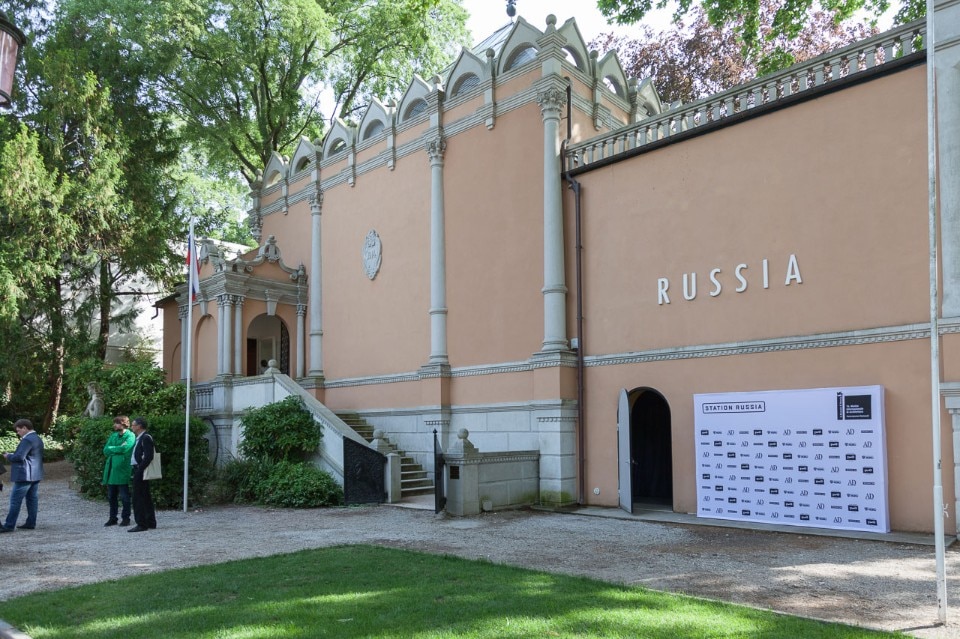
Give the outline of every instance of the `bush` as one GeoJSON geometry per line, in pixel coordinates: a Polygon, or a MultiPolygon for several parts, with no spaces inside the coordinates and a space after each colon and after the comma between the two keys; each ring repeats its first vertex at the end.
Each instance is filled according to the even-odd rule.
{"type": "Polygon", "coordinates": [[[79,417],[90,399],[85,386],[90,382],[97,382],[101,388],[105,405],[105,415],[173,414],[182,410],[185,403],[185,386],[179,383],[167,385],[165,371],[146,361],[125,362],[106,369],[99,360],[86,360],[66,371],[65,395],[67,399],[61,412],[67,416],[79,417]]]}
{"type": "Polygon", "coordinates": [[[309,463],[300,463],[281,461],[272,467],[268,476],[257,484],[256,493],[258,501],[269,506],[297,508],[312,508],[324,506],[343,505],[343,491],[330,474],[309,463]]]}
{"type": "Polygon", "coordinates": [[[217,503],[252,503],[257,500],[256,489],[258,484],[269,474],[270,463],[257,459],[233,459],[217,470],[216,477],[211,483],[210,500],[217,503]]]}
{"type": "MultiPolygon", "coordinates": [[[[183,505],[184,419],[182,415],[146,416],[157,450],[162,453],[163,479],[151,481],[151,494],[157,508],[175,508],[183,505]]],[[[81,494],[92,497],[105,497],[106,490],[102,483],[104,462],[103,447],[112,429],[112,416],[93,419],[78,418],[81,423],[67,457],[73,463],[81,494]]],[[[213,468],[209,458],[209,446],[204,436],[209,425],[194,417],[190,423],[190,445],[188,503],[198,503],[213,475],[213,468]]]]}
{"type": "MultiPolygon", "coordinates": [[[[40,436],[44,444],[43,459],[44,463],[63,460],[65,455],[62,444],[49,435],[41,434],[40,436]]],[[[0,437],[0,453],[7,452],[13,452],[19,443],[19,439],[15,433],[3,433],[0,437]]],[[[10,464],[4,460],[0,459],[0,460],[6,467],[10,464]]]]}
{"type": "Polygon", "coordinates": [[[290,396],[282,400],[250,411],[242,418],[243,439],[239,447],[240,454],[246,459],[261,459],[273,462],[303,460],[315,452],[321,441],[322,431],[315,422],[311,413],[304,407],[301,399],[296,396],[290,396]]]}

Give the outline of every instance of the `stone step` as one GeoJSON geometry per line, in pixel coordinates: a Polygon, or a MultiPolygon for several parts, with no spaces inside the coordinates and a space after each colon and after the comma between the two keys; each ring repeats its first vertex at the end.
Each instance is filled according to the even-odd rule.
{"type": "MultiPolygon", "coordinates": [[[[389,447],[401,457],[401,498],[430,494],[434,493],[434,483],[431,475],[425,470],[423,466],[391,442],[389,447]]],[[[348,412],[336,413],[336,415],[369,443],[373,441],[374,427],[356,413],[348,412]]]]}

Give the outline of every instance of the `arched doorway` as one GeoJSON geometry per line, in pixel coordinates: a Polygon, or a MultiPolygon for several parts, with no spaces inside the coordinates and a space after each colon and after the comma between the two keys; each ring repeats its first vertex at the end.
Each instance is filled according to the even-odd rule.
{"type": "Polygon", "coordinates": [[[262,374],[266,368],[267,363],[272,359],[278,362],[277,366],[280,372],[286,375],[290,375],[290,343],[289,332],[285,324],[279,317],[262,314],[253,319],[247,330],[245,361],[245,373],[248,377],[262,374]]]}
{"type": "Polygon", "coordinates": [[[671,418],[669,405],[663,395],[651,388],[640,388],[629,392],[621,391],[618,425],[620,484],[620,505],[629,512],[633,512],[634,506],[660,508],[673,506],[671,418]]]}

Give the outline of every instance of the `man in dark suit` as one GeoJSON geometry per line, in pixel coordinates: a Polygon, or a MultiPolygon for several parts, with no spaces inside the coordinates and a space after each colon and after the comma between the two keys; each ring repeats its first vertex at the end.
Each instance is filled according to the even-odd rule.
{"type": "Polygon", "coordinates": [[[28,517],[20,529],[35,529],[38,510],[38,484],[43,478],[43,441],[34,430],[29,419],[20,419],[14,425],[17,434],[21,439],[14,453],[4,453],[4,458],[11,464],[11,480],[15,483],[11,494],[10,503],[6,521],[0,529],[0,533],[13,532],[16,526],[23,500],[26,499],[28,517]]]}
{"type": "Polygon", "coordinates": [[[157,527],[155,512],[149,484],[143,477],[144,471],[153,459],[155,451],[153,438],[147,431],[147,421],[141,417],[137,417],[131,423],[131,429],[136,437],[131,458],[132,470],[133,500],[133,512],[136,525],[127,532],[142,532],[157,527]]]}

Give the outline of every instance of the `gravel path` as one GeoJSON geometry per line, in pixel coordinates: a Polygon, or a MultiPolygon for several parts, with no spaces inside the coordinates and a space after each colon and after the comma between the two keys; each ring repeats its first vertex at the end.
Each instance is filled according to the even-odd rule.
{"type": "MultiPolygon", "coordinates": [[[[347,543],[366,543],[474,558],[724,600],[799,615],[877,628],[905,631],[914,636],[935,639],[960,636],[960,608],[954,608],[946,627],[936,626],[936,583],[933,547],[927,546],[648,522],[529,511],[510,511],[457,520],[428,511],[386,506],[343,509],[283,510],[238,506],[218,507],[188,512],[160,511],[157,530],[130,536],[121,527],[103,528],[107,513],[106,504],[82,499],[67,487],[71,468],[63,462],[47,465],[47,479],[41,485],[38,529],[7,535],[0,555],[7,579],[0,580],[0,601],[23,594],[138,574],[347,543]],[[138,542],[136,550],[124,564],[102,562],[104,544],[138,542]]],[[[948,603],[960,606],[960,550],[952,548],[947,551],[948,603]]]]}

